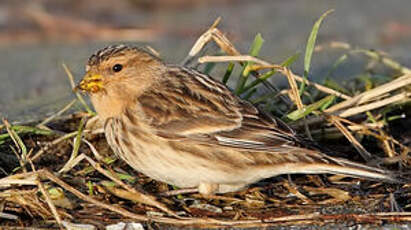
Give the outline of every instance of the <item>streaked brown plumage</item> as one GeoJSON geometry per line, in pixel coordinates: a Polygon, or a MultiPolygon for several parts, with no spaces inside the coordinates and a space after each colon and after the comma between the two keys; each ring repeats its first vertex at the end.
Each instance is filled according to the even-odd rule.
{"type": "Polygon", "coordinates": [[[135,169],[154,179],[183,188],[198,187],[201,193],[221,193],[239,190],[256,181],[281,174],[304,173],[331,173],[393,181],[396,180],[383,170],[328,156],[320,152],[299,147],[299,141],[294,132],[280,121],[261,112],[252,105],[235,96],[222,84],[205,75],[194,70],[178,66],[167,65],[151,54],[138,48],[120,45],[104,48],[91,56],[86,68],[87,74],[77,87],[89,93],[93,104],[103,123],[108,143],[116,154],[135,169]]]}

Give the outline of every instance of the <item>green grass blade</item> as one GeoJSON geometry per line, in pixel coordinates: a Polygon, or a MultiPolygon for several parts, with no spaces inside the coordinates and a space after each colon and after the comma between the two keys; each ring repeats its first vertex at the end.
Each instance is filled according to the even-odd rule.
{"type": "Polygon", "coordinates": [[[307,78],[310,68],[311,60],[312,56],[315,46],[315,44],[319,28],[320,28],[321,23],[325,17],[329,14],[335,10],[329,10],[323,14],[315,23],[309,36],[307,43],[304,60],[304,76],[306,76],[307,78]]]}
{"type": "Polygon", "coordinates": [[[351,92],[332,79],[328,78],[326,80],[325,78],[323,85],[327,87],[335,90],[339,92],[343,93],[347,95],[351,95],[351,92]]]}
{"type": "Polygon", "coordinates": [[[332,76],[332,75],[335,71],[342,63],[346,61],[348,56],[346,55],[348,54],[344,54],[340,56],[335,62],[331,68],[327,73],[325,77],[326,78],[328,78],[332,76]]]}
{"type": "MultiPolygon", "coordinates": [[[[323,14],[315,23],[309,36],[306,47],[304,61],[304,72],[303,77],[308,80],[308,75],[310,68],[312,56],[315,46],[317,36],[321,23],[325,17],[329,14],[335,10],[329,10],[323,14]]],[[[301,96],[305,89],[305,85],[304,81],[303,81],[300,87],[300,88],[299,92],[301,96]]]]}
{"type": "Polygon", "coordinates": [[[289,57],[284,61],[283,62],[282,64],[281,62],[281,66],[285,67],[289,67],[290,66],[300,57],[301,53],[299,52],[298,52],[293,55],[289,57]]]}
{"type": "Polygon", "coordinates": [[[212,70],[213,70],[217,63],[213,62],[210,62],[205,65],[203,73],[206,74],[210,74],[212,70]]]}
{"type": "Polygon", "coordinates": [[[371,90],[373,88],[374,84],[374,82],[372,80],[372,76],[370,74],[366,73],[364,74],[363,74],[357,77],[362,83],[363,81],[364,86],[364,90],[367,91],[371,90]]]}
{"type": "Polygon", "coordinates": [[[134,183],[136,180],[136,178],[128,174],[122,173],[117,172],[116,174],[119,179],[121,180],[125,180],[131,183],[134,183]]]}
{"type": "Polygon", "coordinates": [[[233,71],[235,64],[233,63],[229,63],[225,74],[224,75],[222,82],[225,84],[227,84],[228,81],[233,71]]]}
{"type": "Polygon", "coordinates": [[[250,55],[255,57],[256,56],[258,55],[264,42],[264,40],[259,32],[255,37],[249,52],[250,55]]]}
{"type": "Polygon", "coordinates": [[[332,105],[336,98],[335,96],[333,97],[331,98],[333,99],[327,100],[325,101],[322,106],[321,105],[319,110],[322,111],[326,110],[328,108],[332,105]]]}
{"type": "Polygon", "coordinates": [[[87,184],[89,196],[93,196],[94,192],[94,188],[93,190],[94,187],[91,181],[87,181],[87,184]]]}
{"type": "Polygon", "coordinates": [[[280,93],[276,92],[270,92],[272,93],[268,93],[261,96],[257,98],[251,100],[249,101],[253,104],[256,104],[266,101],[271,98],[276,96],[280,93]]]}
{"type": "Polygon", "coordinates": [[[265,81],[274,75],[274,74],[278,72],[275,70],[270,70],[259,77],[249,84],[244,87],[241,93],[247,92],[248,91],[253,88],[254,88],[258,85],[265,81]]]}
{"type": "Polygon", "coordinates": [[[335,98],[335,96],[334,95],[330,95],[314,103],[309,105],[302,109],[296,110],[292,112],[287,115],[287,118],[293,121],[299,120],[300,119],[306,116],[312,112],[332,102],[335,98]]]}
{"type": "MultiPolygon", "coordinates": [[[[50,130],[41,129],[36,127],[27,126],[17,125],[12,125],[10,128],[18,134],[20,135],[22,134],[26,134],[45,135],[52,135],[54,132],[50,130]]],[[[0,145],[4,143],[10,137],[9,133],[3,133],[5,134],[0,134],[0,145]]]]}
{"type": "Polygon", "coordinates": [[[26,159],[27,153],[27,149],[23,141],[17,133],[18,132],[14,131],[11,127],[10,132],[12,136],[13,136],[17,143],[21,151],[21,158],[22,158],[24,162],[28,159],[26,159]]]}
{"type": "Polygon", "coordinates": [[[243,98],[245,100],[249,100],[252,96],[253,95],[257,92],[257,89],[255,88],[249,91],[248,92],[243,98]]]}
{"type": "Polygon", "coordinates": [[[81,142],[81,139],[82,137],[85,124],[85,120],[84,118],[80,120],[80,123],[77,132],[75,140],[74,140],[72,153],[68,162],[69,162],[75,159],[78,155],[79,150],[81,142]]]}
{"type": "MultiPolygon", "coordinates": [[[[237,85],[235,90],[235,94],[239,95],[242,91],[247,80],[249,75],[249,66],[253,63],[251,62],[247,62],[243,67],[242,73],[237,82],[237,85]]],[[[249,54],[252,56],[258,56],[259,53],[264,42],[264,41],[260,33],[256,35],[254,40],[250,48],[249,54]]]]}

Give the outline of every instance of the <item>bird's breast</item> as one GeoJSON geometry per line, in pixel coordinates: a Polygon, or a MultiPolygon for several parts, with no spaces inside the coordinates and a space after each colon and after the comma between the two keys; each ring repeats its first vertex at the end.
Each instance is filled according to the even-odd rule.
{"type": "Polygon", "coordinates": [[[90,97],[93,105],[101,120],[104,121],[110,118],[117,117],[121,116],[125,109],[127,104],[127,102],[117,97],[113,97],[109,95],[106,93],[97,93],[99,94],[94,94],[90,97]]]}

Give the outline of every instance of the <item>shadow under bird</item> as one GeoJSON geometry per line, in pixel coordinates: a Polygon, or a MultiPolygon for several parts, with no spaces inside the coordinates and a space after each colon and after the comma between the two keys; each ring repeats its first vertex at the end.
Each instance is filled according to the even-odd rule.
{"type": "Polygon", "coordinates": [[[331,173],[395,182],[396,180],[390,172],[339,158],[329,156],[317,150],[312,150],[302,147],[301,142],[294,131],[277,119],[265,114],[249,103],[234,95],[225,85],[198,71],[180,66],[166,64],[154,55],[139,48],[123,45],[115,45],[99,50],[89,58],[86,68],[86,75],[76,88],[88,93],[99,117],[104,124],[105,136],[114,153],[136,170],[154,179],[183,188],[197,188],[201,194],[224,193],[240,190],[257,181],[282,174],[304,173],[309,174],[331,173]]]}

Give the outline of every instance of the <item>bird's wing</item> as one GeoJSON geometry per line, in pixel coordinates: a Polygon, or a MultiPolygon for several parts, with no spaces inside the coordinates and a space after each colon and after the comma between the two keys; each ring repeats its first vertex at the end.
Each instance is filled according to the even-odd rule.
{"type": "Polygon", "coordinates": [[[227,87],[209,77],[194,70],[180,67],[170,67],[169,71],[162,81],[143,94],[137,99],[151,126],[155,128],[160,136],[172,139],[188,138],[205,143],[236,147],[244,149],[258,149],[263,150],[278,147],[287,143],[293,142],[295,133],[282,122],[263,113],[247,102],[240,99],[231,93],[227,87]]]}

